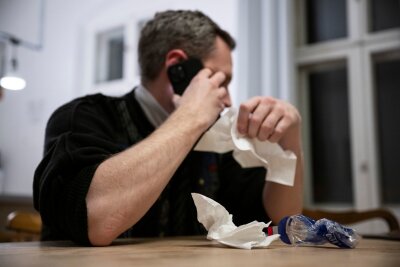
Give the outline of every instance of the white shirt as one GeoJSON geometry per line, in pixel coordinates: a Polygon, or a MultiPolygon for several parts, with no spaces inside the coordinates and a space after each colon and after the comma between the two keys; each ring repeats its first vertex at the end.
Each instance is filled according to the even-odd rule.
{"type": "Polygon", "coordinates": [[[135,92],[135,96],[146,116],[152,125],[156,128],[157,128],[166,120],[169,115],[169,114],[157,101],[152,95],[143,85],[140,85],[136,88],[135,92]]]}

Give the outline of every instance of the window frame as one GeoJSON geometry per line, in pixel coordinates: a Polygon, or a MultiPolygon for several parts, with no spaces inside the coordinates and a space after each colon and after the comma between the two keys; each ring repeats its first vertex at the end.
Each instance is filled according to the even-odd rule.
{"type": "MultiPolygon", "coordinates": [[[[83,94],[102,93],[106,95],[117,96],[123,95],[131,90],[133,86],[140,84],[140,72],[138,64],[137,47],[137,41],[140,35],[140,29],[139,25],[153,16],[158,9],[152,6],[144,10],[140,10],[136,11],[123,5],[119,5],[105,9],[99,13],[85,24],[83,28],[83,33],[84,39],[83,46],[83,60],[80,61],[83,65],[83,71],[81,89],[83,94]],[[96,76],[97,36],[100,34],[116,28],[122,28],[123,28],[124,49],[123,54],[123,77],[120,79],[102,82],[96,82],[96,76]]],[[[161,4],[160,8],[164,7],[161,4]]]]}
{"type": "MultiPolygon", "coordinates": [[[[305,160],[306,164],[305,169],[305,204],[312,208],[329,208],[336,209],[353,208],[360,210],[376,208],[384,205],[381,201],[380,193],[379,166],[377,133],[376,108],[374,100],[373,61],[374,55],[399,50],[400,46],[400,28],[391,29],[375,32],[369,32],[368,0],[347,0],[348,37],[314,44],[306,44],[305,0],[296,0],[293,4],[294,15],[291,23],[297,27],[297,35],[295,39],[294,57],[297,73],[296,77],[299,95],[298,101],[303,117],[303,136],[305,160]],[[353,202],[350,206],[336,203],[324,204],[313,203],[312,191],[310,143],[310,125],[308,119],[309,115],[307,109],[308,102],[305,96],[307,88],[307,67],[343,59],[347,61],[350,122],[350,134],[353,180],[353,202]]],[[[391,208],[400,218],[400,204],[385,207],[391,208]]],[[[370,229],[377,229],[377,225],[371,224],[370,229]]]]}
{"type": "Polygon", "coordinates": [[[131,82],[133,78],[128,70],[133,68],[127,59],[130,57],[129,40],[130,30],[131,28],[128,20],[124,19],[122,16],[114,19],[98,19],[89,23],[86,25],[85,32],[86,39],[85,44],[85,52],[87,60],[85,60],[85,71],[86,75],[83,75],[84,80],[83,89],[85,93],[94,93],[101,92],[107,94],[111,94],[119,92],[120,88],[125,88],[131,82]],[[124,49],[123,54],[123,71],[122,78],[114,80],[101,82],[96,81],[97,71],[102,67],[96,66],[98,51],[98,36],[101,34],[117,28],[122,28],[123,30],[124,49]]]}

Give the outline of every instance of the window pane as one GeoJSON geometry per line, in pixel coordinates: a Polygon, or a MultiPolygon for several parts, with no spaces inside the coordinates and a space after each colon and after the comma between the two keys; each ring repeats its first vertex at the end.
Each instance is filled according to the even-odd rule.
{"type": "Polygon", "coordinates": [[[118,28],[99,33],[96,39],[97,44],[96,47],[96,82],[98,83],[110,81],[123,78],[123,64],[124,48],[124,44],[123,27],[118,28]]]}
{"type": "Polygon", "coordinates": [[[400,27],[400,0],[371,0],[369,5],[370,9],[371,23],[371,30],[372,32],[393,28],[400,27]]]}
{"type": "Polygon", "coordinates": [[[118,37],[109,40],[108,51],[109,49],[108,58],[109,66],[107,76],[107,80],[111,80],[120,79],[122,78],[123,68],[123,39],[122,37],[118,37]]]}
{"type": "Polygon", "coordinates": [[[339,203],[352,203],[352,181],[350,147],[348,98],[347,81],[347,75],[345,67],[333,70],[312,72],[309,76],[309,89],[311,132],[312,170],[313,184],[314,202],[319,203],[326,203],[330,202],[339,203]]]}
{"type": "Polygon", "coordinates": [[[399,169],[400,137],[400,59],[391,61],[376,63],[374,68],[378,113],[378,122],[380,153],[380,160],[382,199],[385,204],[393,203],[400,203],[400,188],[399,169]]]}
{"type": "Polygon", "coordinates": [[[313,43],[320,42],[334,39],[346,37],[347,35],[347,15],[346,0],[307,0],[306,13],[307,11],[307,43],[313,43]]]}
{"type": "Polygon", "coordinates": [[[6,49],[5,43],[0,41],[0,77],[1,77],[5,74],[6,70],[5,68],[6,58],[5,47],[6,49]]]}

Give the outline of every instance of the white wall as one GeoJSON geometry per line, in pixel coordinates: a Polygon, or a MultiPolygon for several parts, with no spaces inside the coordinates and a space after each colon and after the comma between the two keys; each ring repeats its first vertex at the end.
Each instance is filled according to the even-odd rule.
{"type": "MultiPolygon", "coordinates": [[[[26,89],[18,92],[6,91],[4,97],[0,103],[0,150],[4,175],[4,181],[0,181],[0,194],[32,196],[32,183],[33,173],[42,156],[45,125],[51,113],[59,106],[69,100],[80,95],[85,91],[81,88],[84,62],[87,57],[87,51],[83,52],[84,44],[84,30],[87,24],[94,19],[97,15],[118,10],[118,5],[130,8],[137,14],[142,9],[152,9],[156,10],[160,7],[200,9],[237,37],[239,20],[238,11],[238,0],[215,1],[211,0],[195,1],[176,0],[164,1],[149,1],[145,2],[138,0],[87,0],[83,1],[77,0],[64,1],[60,0],[46,0],[45,14],[44,47],[40,52],[19,48],[20,73],[27,81],[26,89]]],[[[7,29],[15,29],[15,33],[36,42],[36,25],[32,27],[26,21],[35,22],[32,4],[27,1],[0,0],[0,30],[7,29]]],[[[238,101],[235,78],[232,87],[234,102],[238,101]]],[[[236,53],[233,60],[236,61],[236,53]]],[[[233,72],[237,72],[236,66],[233,72]]]]}

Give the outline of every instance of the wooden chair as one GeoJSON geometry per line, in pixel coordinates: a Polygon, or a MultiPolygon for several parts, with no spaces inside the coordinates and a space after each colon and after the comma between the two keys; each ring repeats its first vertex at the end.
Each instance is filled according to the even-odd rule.
{"type": "Polygon", "coordinates": [[[366,211],[356,212],[358,211],[337,212],[333,212],[321,210],[314,210],[304,209],[303,212],[304,215],[317,220],[323,218],[332,219],[330,220],[336,221],[342,224],[353,224],[372,219],[382,219],[388,224],[390,231],[396,231],[400,230],[399,223],[394,215],[390,211],[383,209],[375,209],[366,211]]]}
{"type": "Polygon", "coordinates": [[[42,223],[41,218],[39,214],[35,212],[30,212],[14,211],[8,215],[6,224],[6,228],[13,233],[10,237],[11,241],[30,241],[39,240],[40,236],[42,223]]]}
{"type": "Polygon", "coordinates": [[[373,219],[383,219],[387,224],[389,228],[389,232],[384,234],[365,234],[362,236],[369,238],[379,238],[395,240],[400,240],[400,228],[399,223],[397,219],[393,213],[388,210],[384,209],[375,209],[364,211],[356,211],[336,212],[321,210],[317,210],[303,209],[303,215],[307,216],[316,220],[323,218],[326,218],[337,222],[344,225],[358,223],[373,219]]]}

